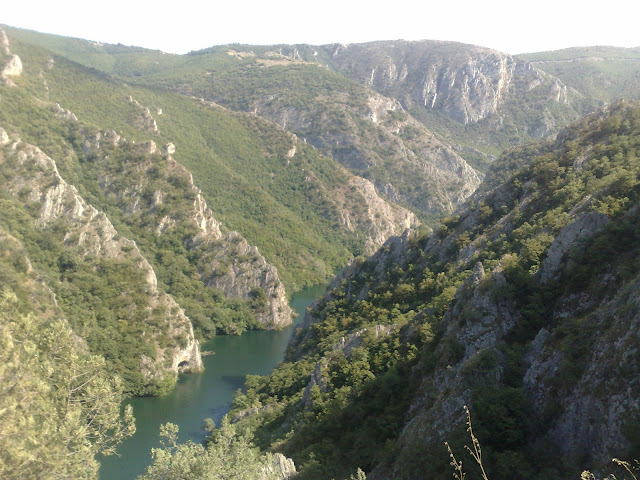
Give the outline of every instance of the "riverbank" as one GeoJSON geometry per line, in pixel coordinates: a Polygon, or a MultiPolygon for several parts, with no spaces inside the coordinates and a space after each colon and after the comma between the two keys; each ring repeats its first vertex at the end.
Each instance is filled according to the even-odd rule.
{"type": "Polygon", "coordinates": [[[146,397],[129,399],[124,403],[132,405],[136,419],[136,433],[118,448],[119,457],[107,457],[101,460],[100,480],[133,480],[144,472],[151,459],[151,449],[159,445],[159,425],[169,422],[177,424],[180,429],[179,440],[183,442],[190,439],[196,442],[203,441],[205,434],[201,424],[205,418],[211,418],[218,424],[229,409],[235,391],[243,387],[246,375],[267,375],[283,358],[287,344],[296,326],[302,321],[307,307],[324,292],[326,285],[305,288],[292,296],[290,306],[298,315],[292,325],[280,331],[248,331],[239,336],[218,336],[202,346],[203,351],[216,353],[203,356],[204,373],[181,375],[174,390],[166,397],[146,397]]]}

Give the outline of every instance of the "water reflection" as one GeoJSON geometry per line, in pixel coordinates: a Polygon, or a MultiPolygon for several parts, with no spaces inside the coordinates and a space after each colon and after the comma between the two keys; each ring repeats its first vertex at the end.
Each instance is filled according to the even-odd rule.
{"type": "MultiPolygon", "coordinates": [[[[282,360],[287,343],[293,331],[293,326],[278,332],[256,331],[246,332],[241,336],[227,336],[215,338],[202,347],[202,351],[214,351],[215,355],[203,356],[204,373],[183,375],[179,379],[172,393],[162,398],[134,398],[127,401],[133,407],[136,420],[136,434],[119,447],[119,457],[108,457],[101,460],[100,480],[133,480],[138,475],[143,473],[150,460],[151,448],[159,446],[159,428],[162,423],[172,422],[180,426],[179,441],[202,441],[206,433],[201,429],[204,418],[211,418],[218,424],[229,409],[235,391],[243,387],[246,374],[267,374],[282,360]]],[[[309,287],[293,296],[291,306],[299,315],[296,324],[301,321],[307,306],[324,292],[324,286],[309,287]]]]}

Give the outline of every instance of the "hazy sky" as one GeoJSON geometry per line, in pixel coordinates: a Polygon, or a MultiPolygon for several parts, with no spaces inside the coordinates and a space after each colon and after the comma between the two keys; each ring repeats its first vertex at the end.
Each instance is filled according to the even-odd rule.
{"type": "Polygon", "coordinates": [[[244,1],[240,0],[182,0],[171,2],[139,0],[110,0],[98,2],[83,0],[13,0],[4,3],[0,10],[0,23],[46,32],[104,42],[140,46],[175,53],[181,53],[227,43],[269,44],[278,43],[352,43],[379,40],[405,39],[410,40],[428,39],[457,41],[493,48],[511,54],[564,48],[574,46],[607,45],[632,47],[640,46],[640,4],[635,4],[636,0],[579,1],[571,0],[539,0],[526,2],[495,0],[411,0],[362,1],[338,0],[303,1],[283,0],[244,1]]]}

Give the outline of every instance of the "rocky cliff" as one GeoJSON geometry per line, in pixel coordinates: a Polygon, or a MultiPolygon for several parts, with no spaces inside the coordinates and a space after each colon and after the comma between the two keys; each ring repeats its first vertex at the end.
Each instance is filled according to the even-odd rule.
{"type": "MultiPolygon", "coordinates": [[[[384,96],[369,89],[336,77],[335,73],[320,68],[316,65],[299,60],[275,66],[262,64],[255,74],[266,79],[265,89],[258,90],[249,85],[243,94],[247,99],[246,110],[275,122],[338,161],[354,174],[365,178],[373,183],[379,195],[392,202],[406,206],[421,216],[449,213],[475,189],[480,181],[480,175],[445,142],[436,138],[423,124],[415,120],[398,101],[384,96]],[[310,75],[325,78],[326,84],[317,85],[317,78],[309,88],[273,94],[270,84],[274,77],[284,74],[302,82],[310,75]],[[270,69],[279,70],[274,75],[270,69]]],[[[234,107],[234,99],[215,92],[215,101],[234,107]]]]}
{"type": "MultiPolygon", "coordinates": [[[[59,268],[75,269],[79,260],[89,269],[98,270],[109,265],[132,266],[144,283],[137,287],[143,289],[147,297],[144,304],[129,303],[132,317],[138,318],[139,327],[143,332],[145,349],[139,353],[139,368],[145,379],[146,384],[163,383],[167,374],[177,375],[178,371],[199,371],[202,367],[198,343],[194,337],[192,325],[178,304],[170,296],[159,290],[155,272],[137,247],[136,243],[120,235],[104,213],[99,211],[85,201],[74,186],[70,185],[60,176],[55,162],[36,147],[4,135],[1,162],[4,180],[3,191],[11,195],[15,201],[28,207],[38,228],[58,239],[65,248],[77,255],[77,260],[62,260],[58,259],[59,268]],[[164,311],[160,319],[150,313],[164,311]]],[[[82,332],[84,327],[76,323],[73,327],[82,332]]],[[[94,343],[95,338],[90,338],[90,344],[94,343]]]]}
{"type": "Polygon", "coordinates": [[[0,29],[0,61],[3,65],[0,71],[0,78],[6,85],[15,85],[9,77],[19,76],[22,72],[22,62],[19,56],[12,53],[9,47],[9,41],[3,29],[0,29]]]}
{"type": "Polygon", "coordinates": [[[538,120],[528,125],[519,125],[529,136],[542,137],[555,132],[565,125],[567,118],[575,118],[576,114],[570,103],[576,92],[570,92],[562,82],[525,61],[493,50],[450,42],[422,41],[418,42],[396,41],[348,45],[329,45],[324,48],[331,54],[330,61],[332,66],[378,91],[398,100],[409,111],[437,112],[463,125],[474,124],[485,120],[502,123],[511,121],[510,106],[513,102],[535,104],[540,109],[536,113],[538,120]]]}
{"type": "MultiPolygon", "coordinates": [[[[195,187],[191,173],[173,158],[177,147],[170,141],[159,149],[154,141],[131,142],[113,130],[99,130],[78,120],[77,115],[59,104],[25,96],[18,101],[22,109],[32,108],[29,114],[35,123],[37,117],[49,129],[59,129],[64,134],[36,137],[48,150],[58,152],[62,160],[60,167],[100,210],[108,212],[109,220],[117,223],[119,228],[125,228],[138,244],[160,275],[161,289],[183,291],[176,300],[185,303],[200,335],[209,336],[225,322],[227,330],[241,332],[246,326],[246,320],[215,320],[210,317],[234,316],[226,314],[234,307],[223,310],[211,307],[203,311],[192,307],[194,300],[186,298],[185,276],[198,277],[190,280],[209,287],[210,304],[216,303],[215,297],[235,299],[245,304],[252,303],[249,323],[256,327],[280,328],[291,323],[291,314],[278,273],[240,234],[226,230],[214,216],[199,188],[195,187]],[[189,254],[189,266],[176,267],[189,254]],[[183,247],[167,251],[173,242],[180,242],[183,247]],[[174,271],[173,278],[168,278],[167,271],[174,271]],[[252,297],[260,293],[259,301],[252,297]],[[207,323],[207,333],[201,324],[207,323]]],[[[151,109],[129,95],[123,99],[122,120],[144,134],[161,135],[151,109]]],[[[38,92],[41,88],[47,99],[51,93],[46,76],[56,73],[55,61],[50,56],[36,57],[32,70],[37,71],[37,63],[45,61],[37,78],[25,77],[24,82],[34,81],[38,92]]],[[[8,39],[2,30],[2,48],[10,54],[8,39]]],[[[12,115],[7,111],[6,122],[13,123],[12,115]]],[[[154,115],[162,116],[162,109],[154,108],[154,115]]],[[[18,117],[23,114],[17,108],[12,114],[18,117]]],[[[24,125],[16,130],[28,130],[24,125]]],[[[235,316],[247,316],[243,311],[235,316]]]]}
{"type": "Polygon", "coordinates": [[[103,195],[113,198],[112,202],[124,212],[123,220],[131,225],[136,225],[162,242],[162,237],[181,236],[181,241],[190,252],[203,284],[221,291],[225,297],[250,301],[259,291],[263,303],[255,309],[256,321],[264,328],[281,328],[291,323],[292,312],[286,299],[284,287],[275,268],[267,263],[256,247],[251,245],[237,232],[223,232],[225,228],[214,216],[199,188],[194,185],[192,175],[180,164],[176,162],[169,151],[175,152],[175,147],[170,144],[161,150],[151,141],[140,144],[131,144],[112,131],[96,133],[86,138],[82,149],[85,156],[91,157],[95,176],[103,195]],[[127,159],[122,163],[113,163],[111,159],[123,157],[127,159]],[[103,149],[103,144],[107,145],[108,152],[103,149]],[[123,176],[129,179],[123,183],[123,176]]]}
{"type": "MultiPolygon", "coordinates": [[[[435,234],[428,243],[424,254],[443,260],[448,258],[471,274],[457,289],[453,302],[442,319],[443,336],[435,350],[436,368],[423,377],[409,410],[410,414],[398,441],[406,456],[415,451],[417,437],[423,445],[433,445],[458,436],[454,428],[461,421],[463,405],[469,405],[480,426],[496,435],[515,434],[505,426],[489,426],[485,422],[498,420],[487,409],[513,422],[520,438],[510,445],[484,434],[487,449],[515,452],[519,445],[529,445],[528,454],[538,459],[533,444],[547,444],[578,473],[584,467],[605,472],[612,470],[611,458],[634,452],[633,434],[640,405],[637,400],[639,359],[630,335],[639,320],[637,263],[624,265],[637,254],[638,238],[630,229],[637,220],[640,209],[638,205],[637,161],[631,151],[638,147],[637,137],[624,156],[619,156],[618,168],[629,173],[631,183],[621,189],[603,181],[599,191],[573,193],[570,201],[550,212],[543,186],[554,177],[545,177],[542,156],[508,183],[474,197],[473,201],[498,211],[488,227],[482,227],[482,209],[462,209],[454,231],[446,236],[435,234]],[[482,252],[491,242],[504,238],[521,238],[519,251],[504,255],[497,263],[475,262],[486,257],[482,252]],[[481,228],[482,233],[451,257],[452,245],[466,232],[476,232],[481,228]],[[613,199],[611,195],[623,195],[625,206],[613,214],[611,210],[595,207],[613,199]],[[529,217],[523,222],[528,213],[548,216],[543,231],[529,217]],[[521,190],[513,187],[528,177],[527,172],[538,172],[521,190]],[[530,269],[523,277],[519,261],[530,269]],[[605,251],[616,251],[616,258],[608,257],[605,251]]],[[[600,150],[610,136],[620,133],[613,126],[623,118],[632,123],[638,122],[638,106],[623,103],[594,115],[561,134],[551,148],[560,160],[575,183],[586,170],[593,172],[599,161],[593,150],[600,150]]],[[[419,477],[403,468],[400,461],[374,472],[373,478],[419,477]]],[[[535,460],[546,478],[562,476],[559,469],[542,460],[535,460]]],[[[492,462],[488,463],[499,479],[510,469],[492,462]]],[[[561,179],[554,195],[557,200],[567,191],[561,179]]],[[[637,124],[624,132],[638,134],[637,124]]]]}
{"type": "Polygon", "coordinates": [[[248,421],[282,426],[277,431],[257,427],[295,461],[303,478],[315,478],[316,464],[309,460],[309,452],[322,456],[326,477],[364,467],[370,479],[450,478],[452,469],[444,441],[461,457],[470,441],[463,407],[468,405],[484,455],[484,465],[491,478],[578,478],[583,468],[608,473],[612,456],[636,458],[640,361],[633,341],[639,317],[638,296],[640,238],[637,233],[640,195],[640,105],[622,101],[569,127],[554,141],[514,149],[498,159],[483,186],[433,233],[410,233],[391,239],[369,259],[358,259],[334,280],[325,296],[314,305],[292,341],[286,363],[266,379],[252,385],[238,403],[257,400],[268,406],[276,397],[279,407],[267,412],[256,412],[248,421]]]}
{"type": "Polygon", "coordinates": [[[363,176],[374,184],[378,192],[389,201],[405,205],[422,214],[449,213],[475,190],[480,182],[481,176],[443,141],[439,140],[419,122],[412,118],[398,102],[369,91],[365,97],[356,99],[346,94],[331,97],[330,101],[323,96],[305,105],[303,109],[287,106],[283,108],[276,99],[256,107],[255,112],[284,126],[341,163],[356,175],[363,176]]]}

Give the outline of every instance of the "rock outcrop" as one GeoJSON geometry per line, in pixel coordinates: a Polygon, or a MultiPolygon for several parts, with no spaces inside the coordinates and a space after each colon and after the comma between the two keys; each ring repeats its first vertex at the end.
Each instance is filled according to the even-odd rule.
{"type": "Polygon", "coordinates": [[[0,55],[0,78],[8,85],[15,85],[9,77],[21,76],[23,68],[22,62],[19,56],[11,53],[9,46],[9,41],[3,29],[0,28],[0,50],[2,51],[2,55],[0,55]]]}
{"type": "MultiPolygon", "coordinates": [[[[555,116],[552,105],[557,104],[568,107],[572,95],[561,81],[520,59],[494,50],[451,42],[425,41],[393,41],[349,45],[345,48],[337,48],[333,45],[324,46],[327,52],[333,52],[331,59],[332,66],[363,83],[386,95],[398,99],[407,110],[421,109],[438,112],[463,125],[475,124],[491,117],[503,118],[507,104],[517,98],[521,101],[539,103],[540,99],[544,99],[544,121],[529,127],[529,135],[540,138],[558,130],[566,120],[555,116]]],[[[578,115],[569,108],[564,108],[571,119],[578,115]]]]}
{"type": "Polygon", "coordinates": [[[625,452],[629,447],[629,428],[634,425],[632,413],[640,411],[640,401],[637,393],[640,389],[637,334],[640,323],[640,281],[634,281],[592,311],[584,327],[590,331],[582,340],[590,345],[589,353],[580,368],[582,375],[577,383],[566,389],[561,397],[553,400],[554,387],[563,373],[562,366],[571,361],[566,351],[558,350],[553,332],[541,331],[531,350],[523,387],[533,401],[535,409],[539,414],[556,402],[561,413],[548,434],[567,456],[588,455],[596,465],[606,465],[617,452],[625,452]]]}
{"type": "Polygon", "coordinates": [[[285,294],[284,286],[280,280],[276,268],[269,264],[255,246],[250,245],[238,232],[224,232],[225,228],[214,216],[199,188],[194,184],[192,175],[170,155],[172,143],[161,151],[153,141],[132,145],[112,131],[95,133],[85,139],[85,153],[101,158],[98,175],[98,180],[102,190],[118,198],[122,209],[135,221],[145,214],[152,222],[145,227],[160,237],[185,228],[195,228],[194,232],[182,239],[192,251],[202,281],[206,286],[218,289],[227,297],[253,300],[258,295],[262,304],[255,308],[256,319],[262,327],[280,329],[292,322],[292,313],[285,294]],[[136,162],[129,162],[123,165],[117,175],[112,175],[108,157],[102,146],[116,148],[132,156],[136,153],[144,153],[136,162]],[[153,180],[172,183],[179,187],[182,200],[156,185],[151,196],[149,190],[153,180]],[[121,174],[131,179],[127,188],[122,188],[121,174]]]}
{"type": "MultiPolygon", "coordinates": [[[[410,415],[397,444],[402,449],[409,450],[416,439],[435,445],[452,437],[454,427],[463,417],[463,405],[475,405],[478,418],[487,413],[477,411],[477,399],[482,389],[507,388],[509,371],[508,344],[522,343],[521,376],[521,394],[531,406],[531,415],[540,423],[542,430],[532,435],[537,443],[547,442],[567,461],[598,470],[606,467],[611,458],[628,450],[631,439],[629,432],[637,426],[640,393],[638,350],[633,340],[640,317],[638,269],[624,264],[624,260],[637,257],[637,239],[634,245],[628,230],[617,239],[610,224],[617,221],[617,228],[636,224],[640,210],[637,199],[617,217],[594,210],[595,198],[601,198],[612,190],[606,185],[602,191],[584,191],[574,197],[563,216],[554,211],[544,232],[524,235],[519,256],[530,258],[527,241],[544,250],[539,269],[528,272],[534,294],[501,294],[519,286],[513,272],[519,255],[506,254],[488,273],[479,262],[456,292],[454,300],[442,319],[443,337],[434,353],[440,364],[421,379],[421,384],[409,409],[410,415]],[[595,246],[617,242],[621,245],[610,246],[621,258],[604,258],[595,246]],[[534,243],[538,236],[551,236],[545,243],[534,243]]],[[[551,208],[540,192],[549,178],[535,177],[517,190],[510,180],[491,189],[483,189],[474,196],[474,207],[460,210],[455,230],[436,232],[428,242],[424,254],[443,262],[449,261],[468,271],[474,258],[491,242],[508,235],[523,235],[522,230],[513,229],[520,215],[541,215],[551,208]],[[477,205],[483,202],[499,212],[485,228],[477,205]],[[463,232],[483,231],[464,247],[454,247],[463,232]]],[[[577,178],[599,161],[595,150],[608,140],[602,134],[601,126],[615,124],[609,116],[638,117],[625,102],[587,118],[559,135],[556,143],[539,146],[543,154],[566,152],[569,142],[576,150],[566,162],[574,167],[577,178]]],[[[398,472],[379,467],[370,477],[376,479],[395,478],[398,472]]],[[[635,160],[619,159],[618,168],[632,173],[635,160]]],[[[522,170],[530,174],[536,169],[523,162],[522,170]]],[[[525,232],[532,226],[519,218],[525,232]]]]}
{"type": "Polygon", "coordinates": [[[202,275],[207,286],[212,286],[224,292],[227,297],[234,298],[253,299],[259,297],[264,301],[264,305],[256,310],[256,318],[264,328],[280,329],[291,324],[293,313],[286,299],[284,286],[278,277],[277,270],[266,261],[255,246],[251,246],[239,233],[232,231],[220,238],[216,243],[218,251],[212,253],[208,259],[210,272],[202,275]]]}
{"type": "Polygon", "coordinates": [[[132,108],[132,112],[129,121],[132,125],[148,133],[155,134],[159,133],[158,127],[156,121],[152,116],[150,108],[142,105],[130,95],[127,100],[132,108]]]}
{"type": "Polygon", "coordinates": [[[416,228],[421,224],[413,213],[383,199],[378,193],[372,182],[361,177],[353,176],[345,188],[360,195],[362,210],[356,215],[346,206],[347,189],[343,194],[336,198],[344,206],[340,210],[343,224],[348,229],[354,231],[358,226],[366,232],[367,237],[364,254],[370,255],[390,237],[397,234],[399,229],[402,231],[416,228]]]}
{"type": "Polygon", "coordinates": [[[584,243],[591,241],[595,234],[604,228],[607,224],[609,220],[607,216],[598,212],[590,212],[579,216],[575,221],[568,225],[556,236],[548,250],[539,272],[541,282],[546,283],[557,278],[563,260],[570,250],[576,255],[582,254],[584,250],[584,243]]]}
{"type": "Polygon", "coordinates": [[[154,270],[139,250],[135,242],[120,235],[105,214],[99,211],[85,201],[74,186],[69,184],[60,176],[55,162],[38,148],[13,138],[4,148],[2,162],[5,166],[10,162],[15,165],[11,175],[4,186],[16,199],[23,198],[32,204],[40,206],[35,221],[43,230],[54,224],[63,224],[65,231],[63,241],[66,246],[79,254],[90,264],[101,258],[112,259],[117,262],[131,262],[142,275],[146,282],[149,310],[160,309],[165,311],[164,320],[170,338],[183,339],[174,348],[152,343],[155,353],[153,359],[142,354],[140,362],[141,371],[149,381],[163,377],[169,373],[176,374],[180,371],[199,371],[202,367],[198,342],[194,337],[192,324],[174,299],[158,289],[158,283],[154,270]]]}
{"type": "Polygon", "coordinates": [[[291,106],[289,102],[276,96],[257,100],[252,104],[254,112],[277,123],[339,162],[355,175],[363,177],[374,184],[377,194],[391,202],[400,204],[421,212],[434,214],[449,213],[477,188],[482,176],[476,171],[450,147],[409,114],[398,101],[364,88],[356,101],[344,91],[332,96],[330,102],[324,95],[319,95],[311,102],[305,104],[304,109],[291,106]]]}
{"type": "Polygon", "coordinates": [[[269,478],[275,474],[280,480],[288,480],[294,477],[297,473],[295,465],[292,459],[286,457],[279,453],[273,455],[271,464],[266,467],[264,474],[264,478],[269,478]]]}
{"type": "MultiPolygon", "coordinates": [[[[572,472],[590,469],[600,474],[609,471],[610,459],[634,450],[640,412],[640,357],[636,342],[640,312],[640,240],[636,227],[640,221],[640,192],[638,188],[640,103],[618,102],[603,112],[590,116],[561,133],[556,141],[512,149],[497,160],[488,182],[432,235],[415,234],[391,239],[369,259],[356,259],[330,286],[328,292],[309,311],[288,352],[288,372],[304,364],[304,373],[298,376],[299,391],[284,401],[276,382],[265,381],[283,407],[280,417],[271,412],[270,421],[293,425],[324,402],[338,398],[345,390],[363,388],[332,411],[332,418],[367,410],[373,391],[361,385],[385,385],[391,372],[373,374],[374,357],[391,345],[414,345],[421,354],[394,386],[410,390],[408,406],[396,418],[399,434],[393,438],[394,456],[371,461],[378,466],[366,475],[374,480],[400,478],[438,477],[451,466],[442,442],[450,441],[456,453],[469,441],[464,406],[468,406],[486,455],[484,464],[504,478],[517,478],[526,463],[534,471],[544,462],[544,478],[568,478],[572,472]],[[346,381],[342,367],[359,365],[361,377],[346,381]]],[[[307,425],[288,430],[284,449],[303,440],[307,425]]],[[[350,426],[366,433],[369,422],[363,417],[350,426]]],[[[382,417],[398,403],[390,401],[375,410],[382,417]]],[[[335,431],[330,440],[338,445],[341,432],[335,431]]],[[[380,458],[389,444],[380,443],[380,458]]],[[[349,444],[339,447],[353,453],[349,444]]],[[[314,451],[321,452],[320,438],[314,451]]]]}

